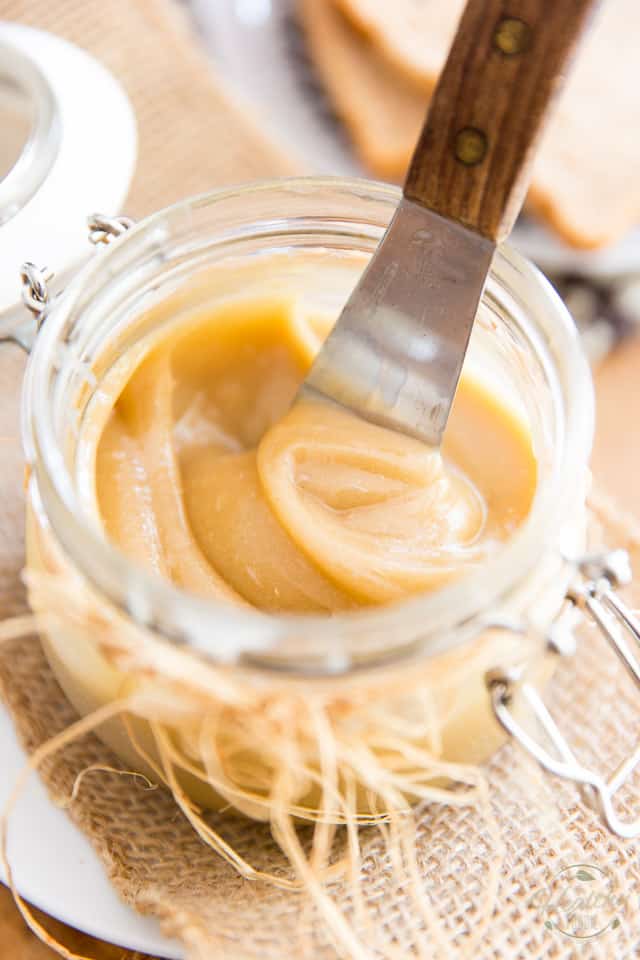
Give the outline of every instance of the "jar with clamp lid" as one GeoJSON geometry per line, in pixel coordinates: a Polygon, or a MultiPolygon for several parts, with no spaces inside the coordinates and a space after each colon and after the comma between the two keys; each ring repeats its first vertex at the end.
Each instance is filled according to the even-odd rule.
{"type": "MultiPolygon", "coordinates": [[[[249,710],[266,710],[268,689],[303,710],[316,703],[341,747],[357,731],[379,771],[398,767],[398,736],[415,757],[433,756],[433,768],[405,775],[405,796],[415,796],[447,766],[481,764],[510,734],[548,770],[590,788],[610,829],[624,836],[636,835],[640,826],[619,821],[612,798],[634,763],[633,757],[608,780],[579,765],[542,702],[544,687],[558,657],[575,655],[574,626],[584,616],[595,621],[638,680],[640,671],[627,638],[639,629],[615,590],[631,576],[623,552],[587,556],[587,498],[593,419],[592,383],[577,332],[559,297],[535,269],[507,247],[497,253],[476,322],[468,362],[526,423],[537,459],[537,489],[527,520],[486,563],[441,589],[388,606],[332,615],[274,615],[203,599],[142,568],[111,544],[86,498],[87,445],[94,407],[108,378],[117,377],[126,356],[141,356],[160,326],[235,298],[263,296],[265,284],[283,287],[313,309],[338,312],[384,230],[399,198],[397,189],[364,181],[313,178],[252,185],[186,200],[133,226],[127,220],[102,218],[92,224],[93,238],[108,241],[58,296],[50,299],[34,265],[24,268],[25,298],[40,322],[24,386],[24,439],[30,473],[28,555],[32,605],[42,616],[46,653],[67,696],[82,714],[97,710],[124,694],[175,706],[160,712],[170,740],[188,758],[179,777],[187,793],[206,805],[231,804],[252,816],[268,817],[270,778],[277,776],[267,742],[244,743],[242,763],[214,775],[206,741],[213,715],[233,720],[214,736],[229,747],[240,728],[249,730],[249,710]],[[534,728],[524,722],[518,704],[525,701],[538,719],[534,728]],[[393,749],[380,746],[393,726],[397,735],[393,749]],[[255,699],[240,702],[239,685],[254,692],[255,699]],[[63,589],[64,602],[55,601],[55,588],[63,589]]],[[[127,725],[115,718],[100,733],[130,766],[152,771],[159,758],[142,709],[133,739],[127,725]]],[[[305,774],[295,793],[295,816],[316,818],[322,801],[312,775],[326,763],[305,719],[305,774]]],[[[344,749],[335,786],[340,794],[355,787],[362,817],[385,802],[354,757],[344,749]]]]}

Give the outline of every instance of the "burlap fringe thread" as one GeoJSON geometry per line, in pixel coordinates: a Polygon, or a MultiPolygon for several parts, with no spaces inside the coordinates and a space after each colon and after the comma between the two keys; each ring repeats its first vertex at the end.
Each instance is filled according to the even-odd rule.
{"type": "MultiPolygon", "coordinates": [[[[187,709],[174,684],[158,690],[158,699],[131,695],[80,721],[61,694],[36,640],[21,638],[34,624],[28,617],[3,625],[0,678],[5,696],[30,756],[29,770],[38,769],[56,803],[64,805],[93,842],[121,896],[139,910],[159,916],[167,933],[181,938],[192,960],[262,957],[347,957],[355,960],[457,957],[573,957],[573,944],[547,930],[530,901],[562,864],[587,861],[609,869],[622,892],[640,879],[639,844],[623,844],[607,834],[570,786],[550,781],[510,745],[502,749],[486,771],[438,764],[427,750],[420,753],[405,740],[405,762],[390,775],[369,755],[344,762],[346,745],[326,729],[327,714],[297,696],[277,722],[244,730],[256,750],[282,758],[281,765],[269,767],[267,781],[239,788],[213,755],[205,776],[233,805],[270,822],[266,824],[228,813],[203,814],[186,795],[176,775],[181,766],[201,776],[186,745],[168,736],[166,727],[187,709]],[[150,781],[127,771],[91,732],[107,719],[126,712],[151,717],[159,763],[145,755],[170,790],[150,790],[150,781]],[[321,743],[319,814],[311,826],[299,826],[293,816],[310,815],[296,803],[318,777],[289,731],[315,730],[315,744],[321,743]],[[357,815],[354,770],[385,810],[384,816],[357,815]],[[467,790],[437,789],[427,783],[435,773],[456,776],[467,790]],[[409,811],[404,798],[409,792],[420,801],[409,811]]],[[[594,631],[584,632],[580,657],[562,665],[552,687],[553,706],[581,757],[612,765],[633,748],[638,719],[637,693],[594,631]],[[616,716],[590,710],[589,704],[616,704],[616,716]]],[[[640,570],[640,534],[600,499],[591,505],[608,543],[627,547],[640,570]]],[[[590,957],[631,956],[636,944],[630,901],[624,921],[590,944],[590,957]]],[[[226,677],[216,696],[228,705],[243,694],[226,677]]],[[[25,919],[45,942],[56,945],[18,897],[25,919]]],[[[638,789],[631,788],[622,803],[628,814],[638,807],[638,789]]],[[[421,734],[427,743],[435,734],[431,717],[421,734]]],[[[57,945],[60,955],[76,960],[76,955],[57,945]]],[[[20,796],[24,772],[10,805],[20,796]]],[[[151,647],[142,656],[148,670],[151,647]]],[[[51,589],[50,580],[32,588],[51,589]]]]}

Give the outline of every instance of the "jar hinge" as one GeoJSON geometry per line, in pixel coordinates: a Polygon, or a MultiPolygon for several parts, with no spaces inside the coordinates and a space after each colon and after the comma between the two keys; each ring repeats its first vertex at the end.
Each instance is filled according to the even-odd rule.
{"type": "MultiPolygon", "coordinates": [[[[640,762],[640,744],[607,778],[580,763],[533,685],[521,681],[522,669],[516,668],[510,671],[492,670],[487,673],[486,680],[496,718],[505,730],[549,772],[580,785],[586,800],[600,811],[602,818],[612,832],[623,838],[629,839],[640,835],[640,818],[630,822],[620,819],[614,807],[614,797],[640,762]],[[516,690],[524,697],[545,734],[555,754],[530,734],[516,718],[511,707],[516,690]]],[[[606,553],[583,556],[575,564],[581,581],[566,593],[570,607],[565,609],[565,615],[580,611],[589,615],[620,659],[636,683],[640,684],[640,663],[635,653],[640,653],[640,623],[616,592],[616,588],[628,585],[633,579],[628,554],[623,549],[606,553]]],[[[571,644],[567,642],[567,631],[556,622],[548,637],[548,645],[553,652],[563,655],[571,654],[571,644]]]]}
{"type": "MultiPolygon", "coordinates": [[[[32,348],[36,337],[46,319],[49,306],[55,298],[51,291],[51,282],[54,277],[54,272],[45,267],[41,268],[29,261],[22,264],[20,272],[22,287],[22,302],[35,318],[35,327],[32,323],[26,323],[21,316],[7,324],[7,330],[0,330],[0,340],[12,340],[29,353],[32,348]]],[[[100,214],[93,214],[87,220],[89,241],[94,245],[108,244],[131,228],[136,221],[124,216],[110,217],[100,214]]]]}

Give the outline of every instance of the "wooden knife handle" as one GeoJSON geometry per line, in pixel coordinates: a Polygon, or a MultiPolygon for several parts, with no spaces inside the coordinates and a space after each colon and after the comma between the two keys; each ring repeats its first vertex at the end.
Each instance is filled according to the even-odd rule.
{"type": "Polygon", "coordinates": [[[469,0],[433,98],[408,173],[404,189],[405,196],[498,242],[509,234],[527,191],[533,153],[550,104],[560,84],[562,72],[596,0],[469,0]]]}

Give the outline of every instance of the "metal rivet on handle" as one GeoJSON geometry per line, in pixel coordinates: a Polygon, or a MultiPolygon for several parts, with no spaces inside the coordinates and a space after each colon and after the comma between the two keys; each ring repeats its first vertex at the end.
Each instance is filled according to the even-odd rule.
{"type": "Polygon", "coordinates": [[[507,57],[522,53],[528,48],[531,34],[528,24],[518,18],[504,17],[498,23],[493,36],[493,46],[507,57]]]}
{"type": "Polygon", "coordinates": [[[456,133],[455,146],[455,153],[457,160],[467,166],[472,166],[481,163],[485,156],[487,151],[488,143],[485,133],[477,128],[473,127],[464,127],[456,133]]]}

